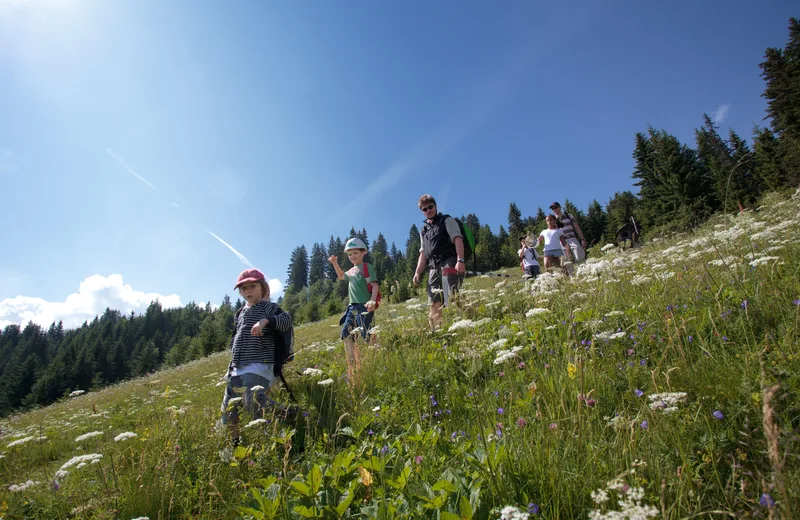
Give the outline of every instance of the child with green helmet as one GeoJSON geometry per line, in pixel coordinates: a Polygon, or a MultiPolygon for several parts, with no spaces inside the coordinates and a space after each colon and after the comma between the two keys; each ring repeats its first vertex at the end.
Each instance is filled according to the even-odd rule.
{"type": "Polygon", "coordinates": [[[334,267],[339,280],[348,280],[349,304],[344,314],[340,320],[341,329],[340,338],[344,341],[347,366],[348,379],[353,382],[360,367],[360,355],[356,339],[358,334],[366,340],[373,319],[379,292],[379,287],[374,266],[364,261],[364,257],[367,253],[367,246],[359,237],[352,237],[346,243],[344,249],[354,267],[345,272],[338,264],[338,258],[332,254],[328,259],[334,267]]]}

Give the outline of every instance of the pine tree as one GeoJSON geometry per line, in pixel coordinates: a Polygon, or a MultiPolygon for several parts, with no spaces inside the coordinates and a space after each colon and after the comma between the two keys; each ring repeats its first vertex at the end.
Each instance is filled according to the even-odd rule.
{"type": "Polygon", "coordinates": [[[788,182],[794,186],[800,179],[800,21],[792,16],[789,21],[789,40],[784,48],[768,48],[765,53],[765,60],[759,65],[762,71],[761,75],[767,84],[762,95],[768,102],[767,114],[771,119],[772,130],[778,138],[782,166],[789,175],[788,182]]]}
{"type": "Polygon", "coordinates": [[[307,251],[304,245],[294,249],[291,255],[289,267],[287,271],[288,277],[286,283],[286,292],[296,293],[308,285],[308,275],[309,269],[307,251]]]}
{"type": "Polygon", "coordinates": [[[753,149],[754,167],[762,185],[766,189],[776,189],[784,186],[788,184],[788,177],[783,165],[781,157],[780,143],[774,133],[768,128],[763,128],[756,127],[754,130],[754,144],[753,149]]]}
{"type": "Polygon", "coordinates": [[[732,157],[732,153],[726,141],[720,136],[718,127],[708,114],[703,114],[704,125],[695,131],[698,162],[699,166],[704,169],[712,181],[714,189],[714,196],[710,201],[713,206],[711,209],[721,208],[725,203],[725,199],[729,189],[729,179],[734,170],[735,163],[732,157]]]}
{"type": "Polygon", "coordinates": [[[405,248],[405,256],[408,262],[409,273],[413,274],[417,264],[417,259],[419,258],[420,240],[420,232],[416,225],[417,224],[412,224],[409,230],[409,233],[405,248]]]}
{"type": "MultiPolygon", "coordinates": [[[[329,261],[328,263],[326,257],[325,266],[325,276],[330,280],[337,280],[337,275],[334,267],[329,261]]],[[[328,243],[327,253],[328,256],[334,255],[338,256],[337,241],[332,234],[328,243]]],[[[341,240],[338,241],[341,243],[341,240]]]]}
{"type": "Polygon", "coordinates": [[[590,204],[588,208],[585,226],[582,227],[587,243],[587,247],[601,242],[605,231],[607,220],[607,216],[602,206],[597,200],[593,200],[590,204]]]}
{"type": "Polygon", "coordinates": [[[325,272],[325,268],[326,264],[331,265],[327,260],[327,256],[323,244],[319,243],[314,243],[312,247],[311,256],[309,264],[308,285],[311,286],[326,277],[325,272]]]}
{"type": "Polygon", "coordinates": [[[524,231],[524,224],[522,220],[522,213],[514,202],[511,202],[509,206],[508,217],[508,226],[509,232],[512,237],[519,237],[524,231]]]}
{"type": "MultiPolygon", "coordinates": [[[[613,198],[610,199],[606,206],[606,224],[604,233],[607,241],[613,241],[616,236],[616,232],[626,223],[631,222],[631,218],[635,215],[638,203],[638,199],[634,196],[632,192],[626,190],[622,192],[616,192],[613,198]]],[[[639,224],[637,221],[637,228],[639,224]]]]}

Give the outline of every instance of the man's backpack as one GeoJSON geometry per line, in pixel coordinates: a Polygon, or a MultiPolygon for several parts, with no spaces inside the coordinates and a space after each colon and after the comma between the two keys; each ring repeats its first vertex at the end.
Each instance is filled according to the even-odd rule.
{"type": "MultiPolygon", "coordinates": [[[[379,284],[376,280],[373,282],[368,282],[367,287],[370,294],[372,294],[373,284],[378,287],[378,291],[377,296],[375,300],[375,308],[377,309],[380,305],[382,299],[382,295],[380,291],[379,284]]],[[[369,270],[367,262],[363,262],[363,274],[365,278],[370,278],[369,270]]]]}
{"type": "Polygon", "coordinates": [[[443,214],[444,219],[450,217],[454,219],[458,225],[463,239],[464,251],[464,258],[466,259],[472,256],[475,249],[475,241],[472,229],[468,226],[460,219],[447,214],[443,214]]]}
{"type": "MultiPolygon", "coordinates": [[[[297,402],[286,381],[283,375],[283,366],[288,363],[294,360],[294,328],[293,324],[287,331],[280,331],[276,329],[269,329],[273,334],[275,349],[275,360],[273,370],[274,375],[280,378],[290,396],[293,401],[297,402]]],[[[234,330],[231,341],[232,346],[236,333],[236,329],[238,326],[238,319],[244,307],[242,307],[234,314],[234,330]]],[[[274,314],[267,317],[271,318],[274,314]]]]}

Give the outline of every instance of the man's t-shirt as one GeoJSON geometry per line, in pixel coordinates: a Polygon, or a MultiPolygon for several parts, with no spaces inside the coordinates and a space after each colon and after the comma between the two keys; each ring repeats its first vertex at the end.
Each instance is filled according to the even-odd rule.
{"type": "Polygon", "coordinates": [[[549,229],[549,228],[542,231],[540,235],[542,237],[544,237],[544,248],[545,252],[550,251],[561,250],[562,246],[561,247],[560,239],[563,235],[563,231],[560,229],[549,229]]]}
{"type": "Polygon", "coordinates": [[[370,263],[366,263],[370,277],[365,278],[364,273],[364,264],[353,267],[344,273],[344,279],[348,281],[349,300],[351,304],[355,303],[364,304],[371,299],[371,293],[368,288],[368,282],[377,282],[375,267],[370,263]]]}
{"type": "Polygon", "coordinates": [[[560,229],[562,230],[565,240],[577,238],[576,232],[573,224],[570,215],[566,213],[562,213],[561,217],[558,220],[562,226],[560,229]]]}
{"type": "Polygon", "coordinates": [[[534,250],[525,246],[524,253],[522,248],[518,252],[518,254],[523,253],[523,258],[522,256],[523,263],[523,267],[536,266],[540,266],[534,255],[534,250]]]}

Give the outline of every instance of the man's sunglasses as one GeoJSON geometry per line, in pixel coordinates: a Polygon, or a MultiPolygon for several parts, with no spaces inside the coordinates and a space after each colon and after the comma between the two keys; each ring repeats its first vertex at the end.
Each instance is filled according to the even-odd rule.
{"type": "Polygon", "coordinates": [[[420,208],[422,212],[426,212],[434,208],[435,206],[434,204],[430,204],[430,205],[423,207],[420,208]]]}

